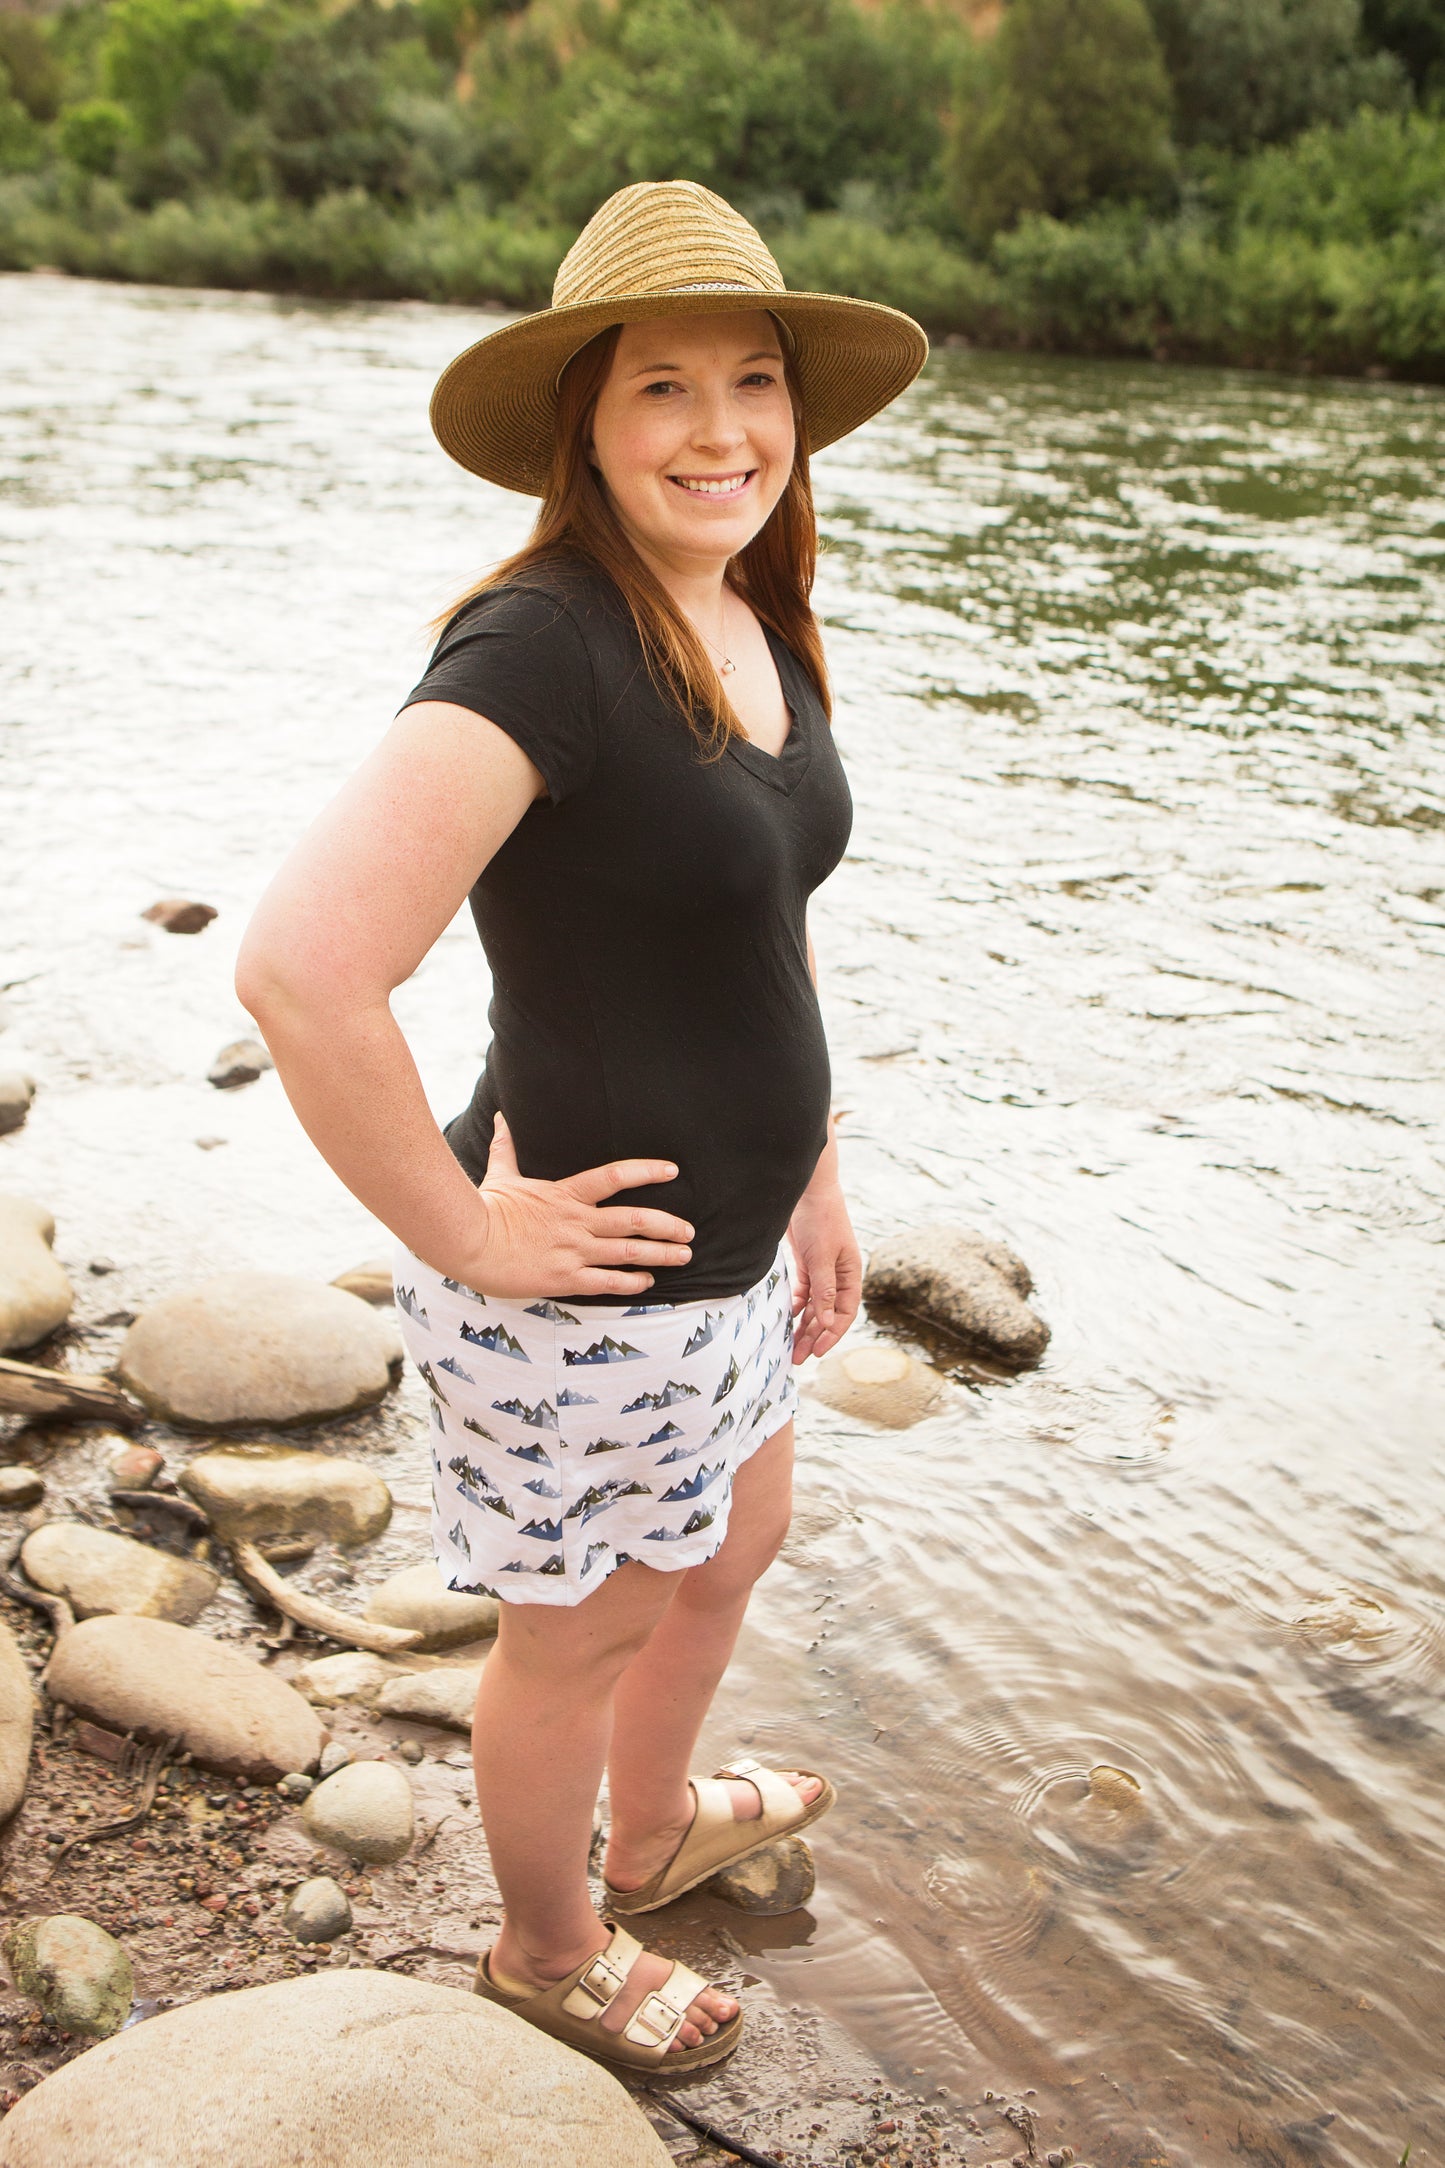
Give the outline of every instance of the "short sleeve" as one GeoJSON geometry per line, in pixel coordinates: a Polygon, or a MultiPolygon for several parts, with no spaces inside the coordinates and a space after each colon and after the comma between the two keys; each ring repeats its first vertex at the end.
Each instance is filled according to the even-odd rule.
{"type": "Polygon", "coordinates": [[[597,699],[591,659],[579,629],[561,596],[541,588],[517,584],[485,591],[459,613],[442,635],[424,675],[401,706],[432,700],[454,703],[484,716],[513,738],[540,771],[554,806],[585,787],[594,769],[598,735],[597,699]]]}

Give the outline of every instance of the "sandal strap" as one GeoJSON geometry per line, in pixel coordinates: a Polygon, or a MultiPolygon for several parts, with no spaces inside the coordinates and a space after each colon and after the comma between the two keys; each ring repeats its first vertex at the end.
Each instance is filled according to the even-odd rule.
{"type": "Polygon", "coordinates": [[[754,1758],[745,1756],[736,1759],[714,1773],[718,1779],[734,1778],[751,1782],[759,1793],[762,1811],[761,1818],[772,1834],[782,1834],[794,1822],[803,1818],[806,1808],[797,1788],[776,1772],[765,1767],[754,1758]]]}
{"type": "Polygon", "coordinates": [[[561,2006],[568,2014],[581,2018],[595,2018],[605,2011],[625,1985],[636,1958],[643,1953],[643,1945],[618,1925],[615,1929],[611,1943],[584,1965],[561,2006]]]}
{"type": "Polygon", "coordinates": [[[624,2038],[638,2045],[668,2049],[686,2020],[689,2006],[708,1985],[703,1978],[677,1959],[668,1977],[660,1988],[645,1997],[623,2031],[624,2038]]]}

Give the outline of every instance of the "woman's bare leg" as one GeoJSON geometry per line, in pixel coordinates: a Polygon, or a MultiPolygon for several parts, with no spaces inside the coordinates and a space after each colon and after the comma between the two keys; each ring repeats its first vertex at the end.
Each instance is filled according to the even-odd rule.
{"type": "MultiPolygon", "coordinates": [[[[609,1774],[610,1824],[606,1877],[616,1889],[639,1888],[675,1851],[692,1818],[694,1803],[686,1781],[696,1742],[712,1698],[733,1651],[753,1585],[777,1554],[790,1518],[794,1428],[789,1421],[745,1462],[736,1475],[727,1537],[711,1561],[672,1577],[681,1584],[644,1645],[620,1674],[615,1687],[609,1774]]],[[[739,1819],[756,1818],[762,1805],[754,1785],[742,1780],[731,1787],[739,1819]]],[[[793,1774],[803,1799],[811,1799],[820,1787],[793,1774]]]]}
{"type": "MultiPolygon", "coordinates": [[[[498,1980],[544,1988],[605,1946],[609,1935],[588,1898],[587,1873],[593,1814],[608,1750],[616,1682],[674,1598],[678,1577],[635,1565],[619,1567],[597,1591],[576,1607],[503,1605],[496,1648],[484,1669],[472,1728],[478,1803],[506,1915],[490,1963],[498,1980]]],[[[606,2030],[621,2030],[645,1995],[665,1981],[670,1961],[651,1953],[635,1963],[626,1987],[598,2021],[606,2030]]],[[[692,2004],[677,2045],[695,2045],[735,2013],[737,2003],[710,1989],[692,2004]]]]}

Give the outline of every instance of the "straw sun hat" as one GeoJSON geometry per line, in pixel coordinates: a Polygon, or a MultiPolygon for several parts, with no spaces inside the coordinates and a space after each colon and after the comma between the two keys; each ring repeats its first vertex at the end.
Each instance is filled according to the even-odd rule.
{"type": "Polygon", "coordinates": [[[551,466],[557,382],[568,360],[596,334],[613,325],[652,318],[766,308],[787,328],[812,450],[841,438],[891,401],[915,377],[928,353],[927,337],[909,316],[880,304],[832,295],[788,292],[773,257],[752,225],[717,195],[693,182],[673,181],[630,185],[610,197],[590,219],[557,271],[551,306],[490,334],[451,362],[437,383],[430,407],[431,427],[445,450],[463,467],[511,490],[543,495],[551,466]]]}

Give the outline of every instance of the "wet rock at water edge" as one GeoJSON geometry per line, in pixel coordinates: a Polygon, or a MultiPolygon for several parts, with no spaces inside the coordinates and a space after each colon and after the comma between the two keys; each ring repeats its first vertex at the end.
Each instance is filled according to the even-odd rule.
{"type": "Polygon", "coordinates": [[[263,1042],[255,1038],[245,1038],[230,1043],[219,1052],[207,1074],[207,1081],[217,1089],[232,1089],[257,1081],[264,1072],[274,1067],[274,1062],[263,1042]]]}
{"type": "Polygon", "coordinates": [[[809,1846],[800,1838],[783,1837],[711,1877],[704,1887],[711,1894],[748,1913],[773,1917],[798,1909],[809,1901],[815,1890],[815,1867],[809,1846]]]}
{"type": "Polygon", "coordinates": [[[391,1303],[394,1298],[394,1288],[390,1264],[385,1258],[367,1261],[336,1276],[330,1284],[378,1306],[391,1303]]]}
{"type": "Polygon", "coordinates": [[[118,1445],[107,1461],[107,1480],[111,1491],[150,1489],[164,1470],[163,1456],[155,1448],[131,1441],[124,1441],[118,1445]]]}
{"type": "Polygon", "coordinates": [[[0,1353],[30,1347],[49,1335],[69,1317],[74,1298],[70,1280],[51,1250],[55,1233],[54,1217],[38,1203],[20,1196],[0,1196],[0,1353]]]}
{"type": "Polygon", "coordinates": [[[155,1413],[186,1427],[307,1423],[352,1412],[381,1400],[392,1384],[392,1336],[372,1306],[334,1287],[285,1274],[235,1270],[162,1298],[144,1311],[125,1336],[117,1365],[121,1378],[155,1413]]]}
{"type": "Polygon", "coordinates": [[[17,1130],[24,1124],[36,1091],[35,1080],[28,1073],[14,1070],[0,1070],[0,1136],[17,1130]]]}
{"type": "Polygon", "coordinates": [[[409,1850],[415,1834],[414,1803],[411,1783],[402,1768],[379,1761],[354,1762],[322,1781],[303,1804],[300,1814],[310,1834],[320,1843],[345,1854],[379,1864],[395,1863],[409,1850]]]}
{"type": "Polygon", "coordinates": [[[202,1999],[162,2013],[62,2066],[24,2097],[5,2120],[5,2168],[89,2168],[116,2161],[124,2168],[197,2168],[198,2163],[243,2161],[247,2168],[300,2168],[304,2161],[336,2168],[377,2168],[386,2163],[418,2162],[429,2168],[670,2168],[670,2157],[635,2102],[610,2072],[465,1989],[350,1967],[202,1999]]]}
{"type": "Polygon", "coordinates": [[[838,1411],[887,1428],[905,1428],[929,1416],[942,1406],[945,1396],[942,1384],[934,1372],[903,1349],[885,1341],[861,1341],[825,1356],[808,1388],[812,1395],[838,1411]]]}
{"type": "Polygon", "coordinates": [[[30,1675],[19,1647],[7,1624],[0,1620],[0,1825],[4,1824],[20,1804],[27,1784],[34,1723],[35,1698],[30,1675]]]}
{"type": "Polygon", "coordinates": [[[20,1511],[39,1503],[44,1498],[46,1486],[44,1479],[37,1470],[26,1465],[0,1467],[0,1511],[20,1511]]]}
{"type": "Polygon", "coordinates": [[[482,1667],[442,1667],[405,1674],[392,1680],[382,1689],[377,1705],[380,1714],[470,1733],[482,1667]]]}
{"type": "Polygon", "coordinates": [[[197,1630],[155,1619],[118,1614],[85,1620],[59,1638],[46,1675],[47,1693],[79,1714],[122,1734],[133,1730],[147,1740],[178,1736],[182,1747],[202,1764],[258,1782],[272,1782],[290,1772],[314,1767],[322,1748],[321,1720],[302,1696],[239,1648],[215,1641],[197,1630]]]}
{"type": "Polygon", "coordinates": [[[1049,1341],[1049,1328],[1025,1300],[1033,1288],[1032,1277],[1022,1259],[1004,1245],[971,1230],[935,1224],[898,1233],[875,1246],[864,1277],[863,1291],[866,1302],[895,1305],[944,1328],[975,1352],[1010,1370],[1024,1369],[1039,1361],[1049,1341]]]}
{"type": "Polygon", "coordinates": [[[335,1941],[350,1931],[353,1923],[351,1905],[345,1893],[334,1880],[326,1876],[318,1876],[303,1882],[291,1895],[283,1916],[283,1925],[296,1941],[306,1944],[335,1941]]]}
{"type": "Polygon", "coordinates": [[[159,925],[168,932],[179,934],[196,934],[219,915],[216,908],[200,901],[172,897],[160,899],[140,914],[144,919],[159,925]]]}
{"type": "Polygon", "coordinates": [[[101,2039],[119,2031],[130,2011],[134,1992],[132,1968],[123,1947],[97,1924],[78,1914],[23,1918],[8,1928],[1,1946],[17,1989],[37,2003],[47,2022],[63,2030],[101,2039]]]}
{"type": "Polygon", "coordinates": [[[369,1592],[364,1616],[370,1621],[418,1631],[425,1637],[417,1646],[423,1651],[438,1652],[496,1635],[499,1607],[495,1598],[459,1594],[446,1588],[437,1564],[429,1559],[395,1574],[369,1592]]]}
{"type": "Polygon", "coordinates": [[[251,1540],[270,1535],[322,1535],[345,1548],[367,1543],[384,1531],[391,1517],[392,1497],[383,1479],[358,1462],[301,1450],[258,1447],[203,1453],[180,1476],[180,1488],[204,1508],[223,1540],[251,1540]]]}
{"type": "Polygon", "coordinates": [[[130,1613],[190,1626],[212,1600],[221,1579],[212,1569],[81,1522],[45,1522],[27,1538],[19,1558],[26,1574],[37,1587],[66,1598],[79,1618],[111,1613],[130,1613]]]}
{"type": "Polygon", "coordinates": [[[365,1651],[349,1651],[341,1654],[315,1659],[301,1666],[291,1677],[291,1685],[316,1707],[334,1707],[353,1702],[373,1708],[382,1690],[397,1674],[397,1667],[379,1656],[365,1651]]]}

